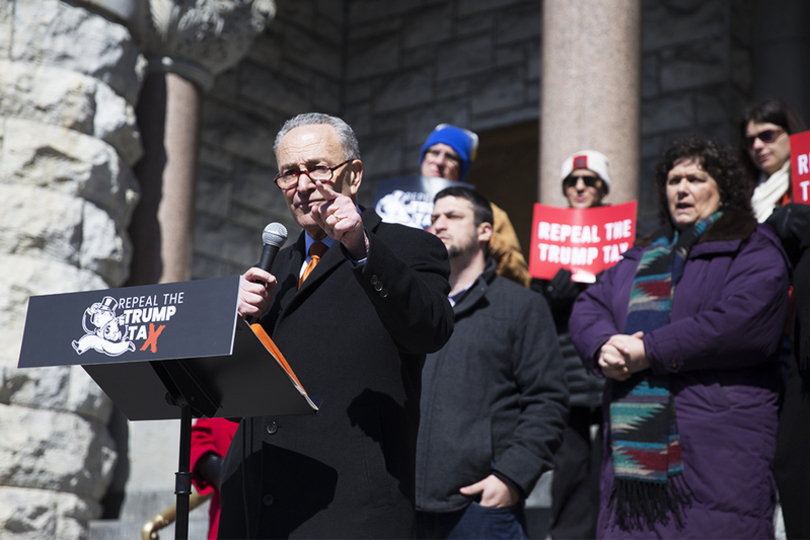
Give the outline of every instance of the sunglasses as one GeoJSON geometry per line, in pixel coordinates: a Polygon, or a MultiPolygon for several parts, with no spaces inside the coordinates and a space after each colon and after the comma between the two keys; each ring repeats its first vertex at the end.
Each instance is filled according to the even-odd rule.
{"type": "Polygon", "coordinates": [[[600,181],[599,177],[595,176],[587,175],[589,176],[570,176],[566,177],[563,181],[563,188],[566,189],[571,188],[576,186],[577,182],[581,179],[584,183],[586,187],[593,188],[597,187],[599,181],[600,181]]]}
{"type": "Polygon", "coordinates": [[[758,139],[767,144],[772,143],[785,131],[781,129],[767,129],[753,136],[745,137],[744,140],[745,146],[748,148],[752,148],[756,139],[758,139]]]}

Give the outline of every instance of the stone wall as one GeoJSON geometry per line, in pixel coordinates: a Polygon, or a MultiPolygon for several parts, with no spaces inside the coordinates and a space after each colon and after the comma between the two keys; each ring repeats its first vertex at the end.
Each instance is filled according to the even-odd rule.
{"type": "Polygon", "coordinates": [[[192,274],[195,279],[238,274],[257,262],[261,253],[261,232],[270,221],[285,223],[292,239],[301,231],[291,219],[282,195],[271,181],[277,171],[273,149],[274,136],[285,120],[301,112],[314,111],[340,115],[342,91],[344,3],[338,0],[278,1],[276,17],[256,40],[247,57],[236,67],[219,76],[204,102],[203,111],[192,274]]]}
{"type": "Polygon", "coordinates": [[[85,538],[87,521],[102,514],[101,502],[111,478],[118,451],[106,427],[112,404],[80,367],[16,370],[28,296],[121,286],[127,275],[131,255],[126,230],[137,195],[137,185],[130,169],[142,151],[133,113],[144,62],[124,26],[72,4],[54,0],[28,1],[7,0],[0,5],[0,205],[0,393],[0,538],[85,538]]]}
{"type": "MultiPolygon", "coordinates": [[[[258,258],[259,233],[269,220],[285,222],[293,238],[299,230],[291,223],[283,200],[269,182],[276,171],[271,142],[282,121],[297,113],[313,110],[342,115],[357,131],[365,166],[364,186],[360,193],[360,204],[370,205],[379,179],[418,172],[418,149],[435,124],[448,121],[480,132],[540,118],[540,53],[542,2],[535,0],[410,0],[394,3],[369,0],[278,2],[279,15],[255,44],[247,60],[220,77],[206,101],[195,244],[194,277],[210,277],[238,273],[258,258]]],[[[734,143],[736,118],[752,90],[751,35],[753,0],[644,0],[642,16],[642,133],[640,231],[647,232],[655,226],[657,209],[651,173],[667,142],[690,133],[712,134],[734,143]]]]}
{"type": "Polygon", "coordinates": [[[752,92],[752,71],[751,44],[753,1],[747,0],[643,0],[642,41],[641,191],[640,212],[644,221],[640,228],[649,232],[656,224],[657,203],[654,192],[654,167],[669,142],[677,138],[691,134],[712,135],[734,145],[737,141],[737,120],[752,92]]]}

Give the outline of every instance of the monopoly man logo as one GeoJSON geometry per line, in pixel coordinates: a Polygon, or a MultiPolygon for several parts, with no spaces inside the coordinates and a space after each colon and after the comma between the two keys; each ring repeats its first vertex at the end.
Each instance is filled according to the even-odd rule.
{"type": "Polygon", "coordinates": [[[84,311],[81,322],[85,334],[72,342],[72,346],[78,355],[82,355],[91,349],[111,357],[118,357],[127,352],[142,351],[157,353],[159,337],[171,322],[172,317],[176,315],[179,307],[183,304],[184,292],[174,293],[134,296],[118,299],[106,295],[99,302],[95,302],[84,311]]]}

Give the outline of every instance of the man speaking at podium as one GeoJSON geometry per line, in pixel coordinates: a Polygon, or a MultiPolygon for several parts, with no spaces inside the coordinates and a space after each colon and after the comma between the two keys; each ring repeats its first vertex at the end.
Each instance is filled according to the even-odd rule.
{"type": "Polygon", "coordinates": [[[280,173],[274,179],[295,220],[304,230],[295,243],[280,251],[269,272],[251,267],[241,278],[239,312],[242,317],[257,317],[289,363],[308,394],[323,397],[322,409],[314,416],[272,416],[247,418],[242,421],[225,460],[222,478],[219,538],[408,538],[413,536],[414,456],[418,424],[420,380],[425,354],[440,349],[452,333],[453,313],[447,300],[449,267],[446,249],[437,238],[422,230],[382,222],[373,209],[364,210],[355,203],[363,174],[357,140],[350,126],[338,118],[310,112],[287,121],[275,139],[275,150],[280,173]]]}

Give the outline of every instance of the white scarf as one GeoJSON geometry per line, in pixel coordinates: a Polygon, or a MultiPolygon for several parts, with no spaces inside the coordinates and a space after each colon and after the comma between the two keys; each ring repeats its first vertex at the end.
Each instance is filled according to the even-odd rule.
{"type": "Polygon", "coordinates": [[[769,217],[784,195],[790,188],[791,177],[790,174],[790,160],[788,159],[782,167],[765,180],[765,173],[761,173],[759,184],[755,189],[752,197],[751,202],[757,220],[762,223],[769,217]]]}

